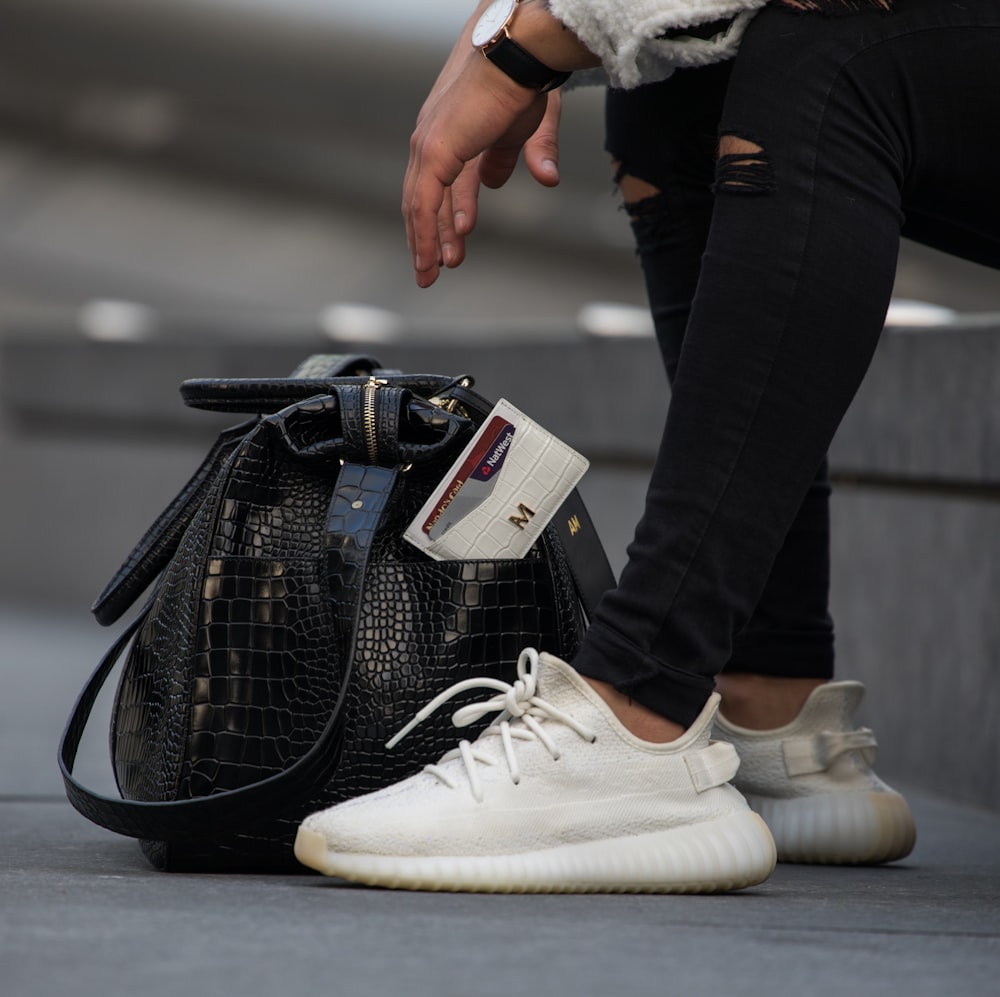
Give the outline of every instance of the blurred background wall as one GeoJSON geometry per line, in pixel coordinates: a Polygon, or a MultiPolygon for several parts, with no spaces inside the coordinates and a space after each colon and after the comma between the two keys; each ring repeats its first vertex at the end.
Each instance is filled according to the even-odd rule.
{"type": "Polygon", "coordinates": [[[616,210],[602,151],[598,92],[574,95],[567,117],[564,187],[552,194],[519,177],[508,195],[487,197],[479,242],[463,274],[428,293],[418,292],[410,276],[398,208],[409,133],[423,98],[467,13],[468,0],[442,0],[420,5],[394,0],[358,4],[330,0],[5,0],[0,47],[0,305],[20,311],[110,298],[137,301],[212,326],[307,322],[327,304],[346,301],[387,308],[433,330],[438,322],[488,324],[497,318],[523,316],[535,323],[571,324],[581,302],[593,298],[641,302],[626,227],[616,210]]]}
{"type": "MultiPolygon", "coordinates": [[[[522,318],[536,328],[572,326],[582,304],[599,299],[641,306],[643,299],[625,220],[617,209],[602,148],[601,93],[595,88],[576,91],[566,99],[561,188],[548,192],[519,176],[503,194],[485,194],[482,224],[466,266],[427,293],[413,287],[397,210],[410,129],[422,100],[472,3],[461,0],[417,4],[404,0],[257,0],[0,0],[0,322],[35,319],[101,299],[133,301],[164,311],[173,323],[192,321],[205,333],[307,325],[330,303],[354,302],[399,312],[428,336],[442,323],[470,328],[522,318]]],[[[974,313],[1000,307],[996,275],[912,246],[904,246],[896,294],[974,313]]]]}

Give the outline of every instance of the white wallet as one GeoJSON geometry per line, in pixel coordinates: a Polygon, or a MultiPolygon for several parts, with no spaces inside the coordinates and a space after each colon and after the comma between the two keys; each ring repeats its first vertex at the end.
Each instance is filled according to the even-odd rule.
{"type": "Polygon", "coordinates": [[[404,538],[437,560],[514,559],[523,557],[590,466],[586,459],[502,398],[404,533],[404,538]]]}

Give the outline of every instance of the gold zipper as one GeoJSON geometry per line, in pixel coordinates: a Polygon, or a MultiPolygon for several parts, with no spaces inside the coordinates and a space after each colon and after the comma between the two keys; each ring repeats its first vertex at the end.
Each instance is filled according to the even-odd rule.
{"type": "Polygon", "coordinates": [[[388,383],[386,380],[377,378],[373,374],[364,387],[363,410],[363,429],[370,465],[377,465],[378,449],[376,411],[376,401],[375,394],[379,387],[388,383]]]}

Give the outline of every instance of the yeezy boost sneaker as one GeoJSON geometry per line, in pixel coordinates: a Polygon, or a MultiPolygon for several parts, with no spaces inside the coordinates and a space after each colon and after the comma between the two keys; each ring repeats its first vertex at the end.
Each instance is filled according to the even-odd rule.
{"type": "Polygon", "coordinates": [[[757,884],[769,876],[776,862],[769,830],[729,783],[739,763],[732,746],[709,740],[719,696],[714,696],[694,725],[677,741],[665,744],[648,743],[629,734],[594,690],[564,661],[529,649],[521,654],[514,685],[491,679],[462,681],[426,706],[390,745],[456,693],[481,685],[497,692],[490,700],[460,708],[452,719],[460,727],[494,711],[502,714],[474,743],[466,741],[420,773],[387,788],[309,816],[298,831],[294,852],[302,863],[325,874],[372,885],[412,889],[488,892],[656,892],[691,893],[733,890],[757,884]]]}
{"type": "Polygon", "coordinates": [[[776,840],[778,861],[838,864],[876,864],[903,858],[912,850],[916,835],[913,819],[905,799],[878,778],[872,768],[877,743],[871,729],[854,727],[853,717],[864,695],[864,686],[860,682],[848,681],[825,684],[812,692],[796,719],[781,728],[763,731],[741,728],[718,714],[715,736],[734,745],[742,763],[733,784],[746,796],[752,808],[762,815],[776,840]]]}

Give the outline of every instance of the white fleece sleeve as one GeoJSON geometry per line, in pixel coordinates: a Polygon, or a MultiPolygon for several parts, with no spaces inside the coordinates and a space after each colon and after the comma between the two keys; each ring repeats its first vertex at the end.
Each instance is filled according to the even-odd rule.
{"type": "Polygon", "coordinates": [[[552,13],[578,36],[583,43],[601,59],[612,86],[627,89],[666,78],[677,68],[702,65],[726,60],[735,54],[749,21],[769,0],[547,0],[552,13]],[[736,17],[728,29],[710,39],[682,36],[665,39],[657,37],[669,29],[691,27],[728,17],[736,17]]]}

